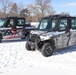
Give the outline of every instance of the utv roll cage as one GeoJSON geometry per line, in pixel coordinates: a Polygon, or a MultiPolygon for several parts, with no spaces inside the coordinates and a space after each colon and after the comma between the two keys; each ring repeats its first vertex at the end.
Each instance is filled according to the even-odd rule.
{"type": "Polygon", "coordinates": [[[68,18],[72,17],[68,14],[59,14],[57,15],[50,15],[46,17],[41,18],[44,19],[45,19],[48,18],[46,19],[51,18],[66,18],[64,17],[68,18]]]}

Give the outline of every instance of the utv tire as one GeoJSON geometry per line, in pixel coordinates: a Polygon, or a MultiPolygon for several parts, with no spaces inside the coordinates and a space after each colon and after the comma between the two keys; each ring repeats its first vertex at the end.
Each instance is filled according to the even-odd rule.
{"type": "Polygon", "coordinates": [[[27,41],[26,43],[26,49],[29,51],[31,51],[31,47],[27,41]]]}
{"type": "Polygon", "coordinates": [[[26,49],[29,51],[35,51],[35,48],[31,49],[31,47],[27,41],[26,45],[26,49]]]}
{"type": "Polygon", "coordinates": [[[52,55],[53,54],[53,50],[50,43],[45,43],[42,48],[42,52],[41,50],[43,56],[48,57],[52,55]]]}

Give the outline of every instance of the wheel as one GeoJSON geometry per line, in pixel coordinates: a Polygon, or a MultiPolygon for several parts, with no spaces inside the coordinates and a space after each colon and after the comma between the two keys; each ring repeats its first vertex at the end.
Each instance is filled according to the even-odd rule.
{"type": "Polygon", "coordinates": [[[26,45],[26,49],[29,51],[35,51],[35,48],[31,49],[31,47],[27,41],[26,45]]]}
{"type": "Polygon", "coordinates": [[[26,49],[29,51],[31,51],[31,47],[27,41],[26,43],[26,49]]]}
{"type": "Polygon", "coordinates": [[[45,43],[42,48],[42,52],[41,50],[43,56],[47,57],[52,55],[53,54],[53,50],[50,43],[45,43]]]}

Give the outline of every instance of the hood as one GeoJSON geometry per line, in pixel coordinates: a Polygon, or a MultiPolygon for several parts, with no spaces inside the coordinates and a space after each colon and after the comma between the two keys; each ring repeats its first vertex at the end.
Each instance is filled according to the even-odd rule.
{"type": "Polygon", "coordinates": [[[55,31],[57,32],[53,31],[50,31],[52,32],[44,31],[35,30],[31,31],[31,34],[35,34],[39,35],[42,41],[46,40],[51,39],[51,37],[55,38],[56,36],[62,34],[66,32],[64,31],[65,32],[61,32],[55,31]]]}
{"type": "Polygon", "coordinates": [[[62,34],[66,32],[64,31],[65,32],[61,32],[55,31],[57,32],[53,31],[50,31],[52,32],[44,31],[35,30],[31,31],[31,34],[35,34],[39,35],[42,41],[46,40],[51,39],[51,37],[55,38],[56,36],[62,34]]]}
{"type": "Polygon", "coordinates": [[[33,30],[32,29],[31,34],[36,34],[40,36],[45,36],[54,35],[52,36],[56,35],[57,32],[51,31],[52,32],[46,31],[41,31],[37,30],[33,30]]]}
{"type": "Polygon", "coordinates": [[[41,31],[37,30],[33,30],[32,29],[31,34],[36,34],[40,36],[41,35],[49,33],[46,31],[41,31]]]}
{"type": "Polygon", "coordinates": [[[42,31],[36,30],[35,31],[31,31],[31,34],[35,34],[39,35],[42,41],[50,39],[51,37],[55,35],[55,32],[42,31]]]}

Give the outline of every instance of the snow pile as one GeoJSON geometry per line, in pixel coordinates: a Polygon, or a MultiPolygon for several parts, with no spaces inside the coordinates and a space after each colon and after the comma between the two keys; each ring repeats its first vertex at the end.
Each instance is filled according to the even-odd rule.
{"type": "Polygon", "coordinates": [[[39,22],[31,22],[31,25],[36,27],[37,28],[39,24],[39,22]]]}
{"type": "Polygon", "coordinates": [[[13,42],[4,42],[0,44],[0,75],[32,75],[30,74],[35,75],[76,75],[76,46],[71,47],[55,51],[53,55],[53,56],[47,58],[42,56],[41,52],[40,52],[37,50],[33,52],[32,51],[28,51],[25,49],[25,45],[26,41],[15,41],[17,42],[13,41],[15,42],[11,41],[13,42]]]}

